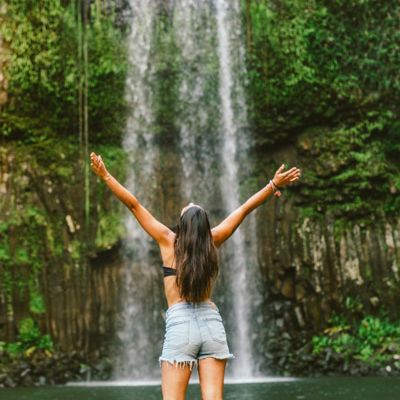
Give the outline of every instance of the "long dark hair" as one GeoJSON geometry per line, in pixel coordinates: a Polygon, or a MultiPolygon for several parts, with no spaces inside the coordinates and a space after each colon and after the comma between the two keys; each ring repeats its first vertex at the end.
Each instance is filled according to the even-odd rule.
{"type": "Polygon", "coordinates": [[[176,283],[181,297],[190,302],[197,302],[202,301],[209,292],[214,279],[218,276],[218,254],[212,237],[209,220],[206,211],[202,208],[198,206],[191,206],[181,215],[178,223],[174,228],[176,234],[174,243],[174,247],[176,262],[176,283]]]}

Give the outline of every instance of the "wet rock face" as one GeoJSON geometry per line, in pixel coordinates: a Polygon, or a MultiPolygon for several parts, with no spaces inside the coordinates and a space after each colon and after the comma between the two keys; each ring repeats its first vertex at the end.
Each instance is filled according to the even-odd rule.
{"type": "Polygon", "coordinates": [[[61,143],[53,146],[54,154],[49,155],[50,160],[44,161],[41,147],[19,147],[12,144],[0,147],[0,243],[2,254],[0,273],[0,341],[14,342],[18,337],[18,321],[32,315],[43,333],[49,333],[57,344],[65,351],[82,350],[89,352],[99,345],[98,339],[104,340],[113,334],[113,316],[116,312],[120,262],[116,263],[119,242],[124,233],[118,221],[122,206],[103,189],[94,175],[90,176],[92,202],[89,209],[90,223],[85,234],[84,206],[83,178],[75,144],[61,143]],[[98,212],[104,216],[99,219],[98,212]],[[10,272],[13,280],[8,279],[10,272]]]}
{"type": "MultiPolygon", "coordinates": [[[[294,146],[278,149],[259,156],[260,160],[268,159],[270,164],[280,165],[284,159],[289,167],[295,165],[303,170],[302,180],[285,190],[279,199],[272,199],[257,211],[258,230],[257,237],[259,256],[263,282],[261,286],[266,289],[263,305],[264,316],[254,320],[255,348],[266,355],[262,369],[271,372],[288,368],[292,361],[294,366],[298,349],[303,349],[304,361],[299,360],[299,365],[310,364],[305,370],[310,373],[318,371],[311,364],[316,364],[322,371],[333,373],[339,369],[334,360],[339,356],[333,355],[325,361],[311,355],[307,345],[312,335],[322,331],[333,311],[346,315],[358,315],[375,314],[380,307],[385,307],[393,318],[398,318],[399,276],[400,225],[398,215],[382,213],[388,198],[367,181],[372,177],[364,177],[362,184],[353,182],[357,177],[353,160],[338,157],[329,135],[335,135],[335,130],[323,129],[311,129],[299,135],[294,146]],[[356,177],[338,185],[336,177],[340,174],[356,177]],[[371,189],[360,190],[357,186],[371,189]]],[[[347,365],[346,373],[363,374],[365,368],[358,361],[347,365]]],[[[273,170],[262,171],[262,176],[272,176],[273,170]]],[[[337,128],[337,135],[342,136],[346,133],[337,128]]],[[[291,370],[300,373],[301,368],[291,370]]],[[[391,366],[392,373],[397,369],[391,366]]]]}
{"type": "Polygon", "coordinates": [[[15,358],[10,358],[3,354],[0,358],[0,387],[25,387],[64,384],[68,382],[76,382],[85,381],[90,379],[99,380],[108,380],[111,376],[111,364],[106,355],[102,354],[100,359],[89,359],[81,352],[72,352],[68,354],[60,352],[48,354],[38,350],[29,357],[21,355],[15,358]]]}
{"type": "MultiPolygon", "coordinates": [[[[398,221],[380,221],[368,227],[356,224],[343,230],[336,230],[330,218],[314,221],[308,217],[300,221],[293,221],[289,234],[280,223],[276,227],[277,235],[284,238],[279,240],[267,236],[262,250],[265,255],[265,281],[273,280],[275,294],[291,300],[312,313],[311,299],[315,297],[319,299],[321,312],[326,302],[337,307],[353,292],[368,311],[382,302],[390,308],[397,294],[396,286],[399,281],[397,262],[398,246],[394,239],[399,237],[398,221]],[[273,252],[273,259],[266,254],[269,249],[273,252]]],[[[316,328],[321,326],[310,314],[306,320],[310,322],[313,320],[316,328]]]]}
{"type": "MultiPolygon", "coordinates": [[[[380,279],[382,271],[388,274],[387,279],[398,283],[399,242],[398,229],[398,217],[394,212],[390,215],[383,212],[386,201],[392,197],[380,192],[380,187],[371,184],[370,180],[376,179],[373,170],[370,175],[359,176],[364,165],[346,154],[356,152],[351,145],[352,141],[356,142],[344,128],[322,128],[309,128],[299,134],[294,145],[271,153],[271,159],[279,164],[279,160],[285,160],[289,166],[296,165],[303,169],[302,180],[286,190],[284,196],[266,207],[261,218],[266,218],[273,226],[263,234],[262,240],[273,253],[268,257],[265,251],[266,259],[272,266],[271,257],[286,268],[295,267],[297,276],[307,272],[316,291],[324,293],[338,291],[343,285],[361,287],[367,286],[367,281],[380,279]]],[[[381,177],[382,185],[388,177],[381,177]]],[[[263,158],[269,158],[269,154],[264,154],[263,158]]],[[[386,294],[385,288],[381,293],[386,294]]]]}

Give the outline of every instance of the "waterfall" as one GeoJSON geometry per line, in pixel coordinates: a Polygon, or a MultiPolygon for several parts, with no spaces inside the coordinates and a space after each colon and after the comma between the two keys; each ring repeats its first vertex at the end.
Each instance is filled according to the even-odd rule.
{"type": "MultiPolygon", "coordinates": [[[[231,212],[240,206],[239,197],[239,163],[238,153],[239,136],[242,140],[240,150],[242,154],[247,152],[246,134],[240,137],[241,130],[247,123],[246,110],[242,85],[238,79],[234,80],[235,68],[239,77],[243,74],[244,62],[242,55],[241,33],[240,26],[238,1],[216,0],[216,12],[219,62],[220,66],[219,73],[219,93],[221,105],[221,129],[222,141],[221,154],[223,162],[221,177],[222,196],[227,212],[231,212]],[[235,48],[239,50],[234,58],[235,48]]],[[[250,329],[249,325],[250,295],[247,283],[248,260],[244,243],[245,238],[240,227],[239,227],[230,240],[230,248],[233,255],[229,268],[230,272],[235,278],[230,280],[234,297],[233,316],[236,323],[236,333],[233,337],[234,348],[239,355],[240,362],[234,364],[234,376],[241,377],[247,377],[253,375],[252,366],[253,355],[251,349],[250,329]]],[[[241,166],[246,165],[247,160],[242,160],[241,166]]]]}
{"type": "MultiPolygon", "coordinates": [[[[240,183],[251,171],[251,160],[248,153],[251,143],[247,125],[246,104],[244,92],[245,60],[239,0],[169,0],[166,20],[170,23],[171,40],[177,50],[175,62],[178,66],[175,81],[177,95],[174,119],[177,140],[175,152],[179,155],[182,207],[189,201],[201,204],[212,215],[218,215],[217,223],[241,204],[240,183]]],[[[122,249],[124,260],[124,287],[118,335],[121,349],[115,360],[115,377],[119,379],[147,379],[159,376],[157,358],[161,349],[163,334],[162,308],[162,275],[151,262],[154,246],[151,239],[141,228],[132,215],[127,213],[125,219],[127,236],[122,249]],[[160,335],[149,335],[160,330],[160,335]]],[[[126,83],[126,94],[131,108],[123,144],[130,160],[128,176],[125,185],[147,207],[158,206],[151,189],[155,187],[151,180],[160,156],[164,150],[161,143],[155,140],[156,106],[157,96],[162,96],[159,90],[154,90],[157,70],[153,57],[157,45],[154,32],[162,6],[165,13],[165,3],[154,0],[131,0],[132,20],[129,42],[129,59],[131,67],[126,83]]],[[[222,310],[233,310],[224,313],[230,350],[238,357],[227,366],[227,376],[244,378],[257,374],[253,343],[255,336],[251,329],[252,304],[258,304],[258,294],[254,291],[256,257],[254,216],[248,216],[245,227],[239,227],[221,250],[220,276],[212,297],[222,310]]]]}
{"type": "MultiPolygon", "coordinates": [[[[154,122],[153,103],[153,95],[149,83],[152,77],[152,64],[150,58],[156,9],[154,1],[142,0],[131,0],[132,23],[128,41],[129,70],[126,82],[126,99],[129,105],[130,111],[127,121],[126,133],[123,139],[123,148],[128,156],[128,170],[127,179],[124,185],[144,204],[151,202],[151,194],[144,189],[150,186],[157,157],[158,149],[153,140],[153,126],[154,122]]],[[[122,310],[119,320],[119,326],[117,335],[121,345],[121,350],[118,354],[115,361],[115,378],[132,379],[150,376],[154,367],[149,365],[147,349],[151,342],[149,336],[151,329],[151,318],[141,318],[147,312],[146,307],[148,300],[148,287],[157,277],[153,270],[145,267],[148,262],[148,256],[152,240],[140,226],[128,209],[125,210],[124,222],[126,230],[126,236],[122,246],[122,254],[124,262],[123,277],[122,310]]]]}

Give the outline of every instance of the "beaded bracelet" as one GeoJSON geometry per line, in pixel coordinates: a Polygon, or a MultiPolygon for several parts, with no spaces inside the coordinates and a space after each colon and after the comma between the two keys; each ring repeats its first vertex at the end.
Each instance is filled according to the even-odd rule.
{"type": "Polygon", "coordinates": [[[269,182],[271,185],[273,192],[274,195],[278,197],[282,196],[281,195],[281,193],[278,187],[278,185],[277,187],[271,179],[269,182]]]}

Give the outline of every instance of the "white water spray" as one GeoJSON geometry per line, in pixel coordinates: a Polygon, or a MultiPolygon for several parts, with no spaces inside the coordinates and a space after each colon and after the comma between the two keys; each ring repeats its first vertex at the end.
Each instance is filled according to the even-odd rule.
{"type": "MultiPolygon", "coordinates": [[[[245,124],[247,118],[242,85],[233,79],[234,67],[240,70],[245,67],[241,57],[232,58],[233,48],[239,48],[239,57],[241,53],[241,42],[239,14],[239,6],[237,1],[216,0],[218,49],[220,67],[219,80],[219,92],[221,103],[221,111],[222,121],[221,125],[222,143],[221,154],[223,162],[223,171],[221,175],[222,195],[226,208],[230,213],[240,206],[239,197],[239,181],[238,145],[241,125],[245,124]],[[237,64],[233,65],[234,60],[237,64]]],[[[236,333],[233,337],[234,348],[239,355],[240,362],[234,364],[233,374],[237,377],[247,377],[252,375],[252,361],[253,357],[251,349],[250,330],[248,318],[251,310],[249,300],[251,296],[247,284],[248,261],[244,244],[245,239],[240,226],[230,240],[230,250],[233,254],[229,269],[232,276],[231,283],[234,299],[233,316],[236,323],[236,333]]],[[[240,152],[246,152],[248,148],[243,148],[244,140],[240,152]]]]}
{"type": "MultiPolygon", "coordinates": [[[[153,35],[153,27],[156,10],[154,1],[142,0],[131,0],[132,20],[131,29],[128,41],[129,70],[126,82],[126,97],[131,111],[127,121],[126,133],[123,139],[123,147],[128,156],[128,172],[125,185],[139,200],[143,204],[147,204],[152,200],[145,188],[152,183],[155,163],[157,159],[158,148],[154,145],[152,127],[154,122],[153,107],[153,94],[150,89],[149,83],[152,77],[152,64],[150,57],[153,35]]],[[[122,310],[119,323],[120,327],[117,334],[122,350],[116,357],[115,370],[115,377],[125,379],[143,378],[151,375],[153,368],[149,365],[147,348],[152,344],[148,337],[151,329],[151,318],[142,318],[148,303],[153,304],[148,297],[146,287],[151,286],[153,281],[158,278],[155,270],[147,268],[148,255],[152,240],[140,226],[128,209],[125,209],[124,221],[126,230],[126,237],[123,243],[122,252],[124,263],[122,303],[122,310]]]]}

